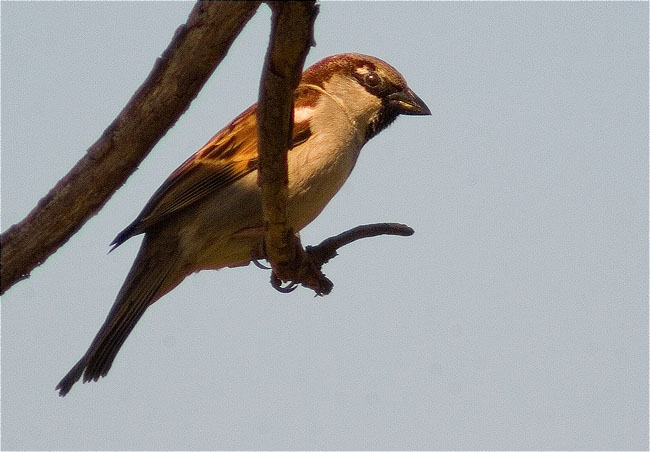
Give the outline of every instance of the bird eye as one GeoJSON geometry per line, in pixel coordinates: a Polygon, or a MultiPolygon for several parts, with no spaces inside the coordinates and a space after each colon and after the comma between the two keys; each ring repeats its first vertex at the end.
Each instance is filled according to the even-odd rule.
{"type": "Polygon", "coordinates": [[[369,87],[373,88],[378,86],[381,82],[381,78],[376,72],[372,71],[369,71],[364,77],[364,83],[369,87]]]}

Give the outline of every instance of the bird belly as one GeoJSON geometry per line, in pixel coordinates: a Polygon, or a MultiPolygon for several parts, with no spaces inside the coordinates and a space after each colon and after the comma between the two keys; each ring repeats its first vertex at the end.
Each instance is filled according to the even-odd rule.
{"type": "Polygon", "coordinates": [[[349,140],[345,145],[333,146],[327,143],[338,142],[322,134],[312,137],[308,147],[299,146],[291,150],[288,155],[289,173],[288,196],[288,220],[295,230],[299,231],[316,218],[339,190],[348,178],[356,162],[361,147],[353,140],[349,140]]]}
{"type": "MultiPolygon", "coordinates": [[[[209,197],[187,213],[188,217],[180,233],[182,242],[181,247],[186,253],[186,261],[198,263],[194,271],[246,265],[259,250],[263,239],[263,217],[261,203],[261,190],[257,183],[258,172],[254,171],[220,190],[216,196],[209,197]]],[[[298,232],[316,218],[344,183],[354,166],[360,147],[353,144],[337,148],[327,147],[326,142],[332,142],[331,139],[312,137],[316,140],[309,147],[299,146],[288,152],[289,177],[287,214],[289,226],[298,232]]]]}

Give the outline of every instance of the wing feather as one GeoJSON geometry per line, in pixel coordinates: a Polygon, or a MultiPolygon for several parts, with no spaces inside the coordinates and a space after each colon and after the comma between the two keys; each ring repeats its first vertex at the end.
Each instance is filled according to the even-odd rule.
{"type": "MultiPolygon", "coordinates": [[[[200,149],[173,172],[147,203],[138,217],[112,241],[113,249],[131,237],[146,231],[172,215],[230,184],[257,169],[258,159],[256,105],[252,105],[219,132],[200,149]]],[[[309,116],[293,124],[291,148],[306,141],[311,133],[309,116]]]]}

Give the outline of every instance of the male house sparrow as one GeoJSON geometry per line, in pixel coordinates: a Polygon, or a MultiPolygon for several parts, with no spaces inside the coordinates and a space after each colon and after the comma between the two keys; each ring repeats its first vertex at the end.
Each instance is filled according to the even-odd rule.
{"type": "MultiPolygon", "coordinates": [[[[107,318],[85,354],[58,384],[59,396],[65,396],[82,374],[84,383],[105,376],[124,341],[148,307],[180,283],[189,274],[202,270],[247,265],[263,240],[263,220],[260,189],[257,184],[258,148],[255,104],[242,113],[171,174],[146,205],[138,217],[113,240],[114,248],[133,236],[145,233],[139,252],[107,318]]],[[[398,115],[430,115],[428,107],[410,88],[397,70],[382,60],[370,56],[349,53],[331,56],[313,65],[304,72],[294,95],[292,142],[288,154],[288,221],[295,231],[299,231],[316,217],[341,187],[349,175],[364,144],[396,119],[398,115]]]]}

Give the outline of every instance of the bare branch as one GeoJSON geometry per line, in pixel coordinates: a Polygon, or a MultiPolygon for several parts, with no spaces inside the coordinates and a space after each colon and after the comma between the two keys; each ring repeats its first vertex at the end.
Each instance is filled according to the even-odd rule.
{"type": "MultiPolygon", "coordinates": [[[[271,276],[271,285],[280,292],[287,293],[292,291],[300,284],[315,291],[317,295],[328,295],[334,286],[322,273],[322,266],[337,255],[338,249],[357,240],[382,235],[389,235],[410,236],[414,233],[413,229],[406,225],[397,223],[377,223],[373,224],[361,225],[324,240],[316,246],[307,246],[305,252],[302,256],[301,267],[295,274],[296,279],[284,280],[290,283],[286,286],[282,286],[283,281],[273,269],[271,276]],[[306,273],[310,271],[321,275],[328,282],[319,287],[315,287],[314,283],[306,273]]],[[[263,269],[269,269],[260,264],[258,260],[263,258],[268,260],[268,256],[255,256],[254,261],[257,266],[263,269]]]]}
{"type": "Polygon", "coordinates": [[[319,244],[315,246],[307,246],[306,251],[314,261],[319,269],[331,259],[337,255],[337,250],[342,247],[360,239],[384,235],[412,236],[414,232],[412,228],[406,225],[397,223],[374,223],[376,224],[361,225],[324,240],[319,244]]]}
{"type": "MultiPolygon", "coordinates": [[[[262,189],[264,218],[265,222],[265,248],[270,262],[276,274],[283,280],[296,279],[296,272],[301,266],[303,250],[293,231],[287,224],[287,183],[288,179],[287,150],[289,146],[292,126],[293,92],[299,82],[306,55],[313,42],[313,25],[318,9],[314,1],[308,2],[269,2],[273,12],[272,34],[265,61],[260,88],[258,115],[259,152],[260,156],[259,173],[259,183],[262,189]]],[[[312,275],[317,288],[321,285],[317,275],[312,275]]]]}
{"type": "Polygon", "coordinates": [[[333,284],[321,271],[322,265],[335,256],[338,248],[361,238],[386,234],[393,235],[411,235],[414,231],[406,225],[387,223],[359,226],[329,239],[314,247],[303,248],[299,238],[287,223],[287,185],[288,179],[287,150],[289,146],[292,126],[293,93],[299,82],[302,69],[309,46],[313,44],[313,23],[318,11],[314,2],[269,2],[273,11],[272,39],[267,52],[262,78],[258,107],[258,124],[260,164],[258,184],[262,187],[265,234],[263,255],[257,257],[267,259],[272,266],[271,285],[280,292],[290,292],[299,284],[312,289],[319,295],[326,295],[332,290],[333,284]],[[289,282],[289,286],[283,287],[282,282],[289,282]]]}
{"type": "Polygon", "coordinates": [[[197,2],[184,26],[179,27],[169,46],[157,61],[148,77],[118,116],[67,175],[43,198],[24,220],[5,231],[0,238],[2,248],[0,294],[20,280],[28,277],[31,270],[42,263],[71,237],[89,218],[97,213],[115,191],[124,183],[159,140],[187,108],[211,74],[224,57],[231,44],[258,7],[260,2],[197,2]]]}

